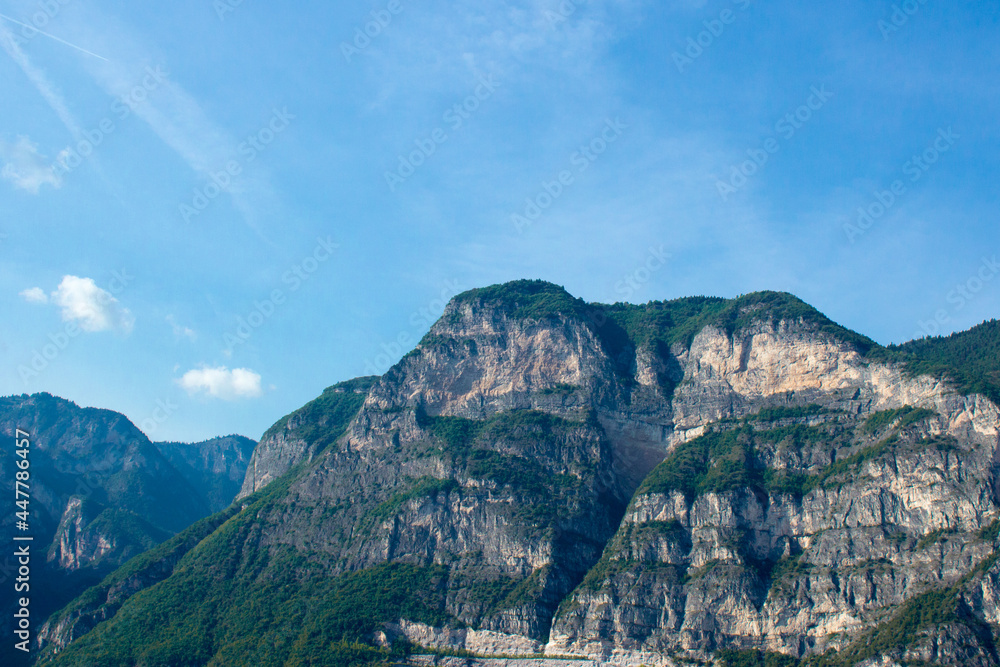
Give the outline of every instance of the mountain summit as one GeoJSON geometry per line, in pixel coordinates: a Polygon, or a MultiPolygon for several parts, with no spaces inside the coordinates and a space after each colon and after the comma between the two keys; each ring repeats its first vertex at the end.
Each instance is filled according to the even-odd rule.
{"type": "Polygon", "coordinates": [[[642,305],[585,303],[548,282],[520,281],[468,291],[454,298],[418,346],[384,375],[342,382],[268,429],[252,456],[238,502],[128,563],[51,619],[43,631],[44,662],[60,665],[272,665],[467,664],[492,656],[560,657],[554,664],[675,665],[717,659],[729,664],[887,665],[914,662],[966,665],[999,665],[991,627],[1000,621],[998,467],[997,359],[961,352],[998,345],[995,322],[952,337],[887,349],[837,324],[792,295],[765,291],[733,299],[698,297],[642,305]]]}

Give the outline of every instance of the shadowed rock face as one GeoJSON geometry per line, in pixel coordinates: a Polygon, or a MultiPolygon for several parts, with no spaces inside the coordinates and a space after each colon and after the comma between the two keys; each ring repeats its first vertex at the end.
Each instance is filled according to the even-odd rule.
{"type": "MultiPolygon", "coordinates": [[[[181,474],[150,440],[123,415],[107,410],[84,408],[45,393],[0,398],[0,432],[12,442],[16,428],[30,434],[30,529],[32,553],[32,613],[39,622],[112,570],[211,512],[208,495],[181,474]]],[[[15,460],[9,449],[0,460],[0,479],[7,495],[14,499],[15,460]]],[[[0,560],[0,576],[8,583],[17,569],[10,549],[0,560]]],[[[0,539],[11,545],[15,530],[13,511],[4,514],[0,539]]],[[[245,464],[230,471],[238,477],[226,503],[230,503],[246,470],[245,464]]],[[[9,625],[7,610],[13,596],[3,595],[3,628],[9,625]]]]}
{"type": "Polygon", "coordinates": [[[157,448],[177,470],[207,501],[211,512],[218,512],[228,506],[238,494],[245,479],[249,463],[257,443],[243,436],[231,435],[196,443],[162,442],[154,443],[157,448]]]}
{"type": "MultiPolygon", "coordinates": [[[[181,579],[166,567],[147,577],[164,596],[197,585],[223,627],[242,612],[214,591],[221,572],[208,554],[234,554],[227,585],[245,597],[264,587],[294,608],[321,609],[346,597],[348,588],[326,588],[393,565],[425,578],[421,594],[397,592],[409,602],[372,612],[377,632],[356,638],[381,645],[403,637],[415,643],[490,654],[569,653],[613,664],[669,665],[676,651],[704,659],[718,649],[763,649],[801,656],[839,647],[845,664],[921,660],[952,664],[998,664],[988,624],[1000,621],[1000,567],[994,566],[999,409],[982,395],[963,396],[931,376],[910,377],[901,366],[866,353],[872,342],[839,328],[789,295],[754,295],[738,301],[699,299],[642,307],[587,305],[551,285],[523,282],[456,296],[421,344],[381,378],[363,378],[336,386],[268,431],[254,453],[233,518],[194,547],[181,579]],[[295,587],[269,589],[290,573],[295,587]]],[[[73,618],[101,619],[105,642],[149,630],[161,651],[180,639],[153,623],[156,601],[99,598],[71,605],[50,627],[48,642],[67,649],[56,662],[81,665],[97,642],[73,618]]],[[[259,640],[282,655],[303,655],[306,635],[327,648],[338,640],[318,611],[298,619],[299,640],[269,624],[259,640]]],[[[205,657],[241,655],[271,665],[249,643],[216,629],[204,642],[205,657]]],[[[123,660],[139,660],[147,649],[138,643],[123,660]]]]}
{"type": "MultiPolygon", "coordinates": [[[[106,410],[80,408],[71,402],[46,394],[0,398],[0,429],[12,438],[16,427],[30,434],[32,532],[36,537],[36,548],[45,549],[51,543],[49,559],[67,570],[93,566],[110,559],[112,567],[210,512],[202,496],[187,482],[148,439],[124,415],[106,410]]],[[[13,495],[13,458],[0,458],[0,474],[13,495]]],[[[8,531],[13,530],[12,517],[3,519],[8,531]]]]}

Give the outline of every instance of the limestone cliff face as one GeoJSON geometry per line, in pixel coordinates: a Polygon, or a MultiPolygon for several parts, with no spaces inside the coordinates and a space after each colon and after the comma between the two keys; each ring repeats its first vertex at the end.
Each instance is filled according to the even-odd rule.
{"type": "Polygon", "coordinates": [[[375,378],[359,378],[328,388],[320,397],[281,420],[267,431],[253,450],[237,499],[245,498],[283,475],[298,464],[309,461],[325,446],[340,436],[343,428],[340,422],[344,414],[350,420],[375,378]]]}
{"type": "Polygon", "coordinates": [[[76,571],[86,568],[106,568],[108,563],[119,564],[146,550],[170,536],[168,532],[155,526],[126,510],[108,509],[88,498],[73,495],[67,502],[48,553],[48,561],[67,571],[76,571]]]}
{"type": "Polygon", "coordinates": [[[838,461],[849,462],[844,474],[801,494],[744,488],[699,494],[638,492],[616,536],[605,552],[607,573],[577,590],[554,626],[549,651],[609,657],[611,650],[669,652],[682,648],[706,653],[719,647],[757,648],[802,655],[844,646],[892,609],[926,589],[955,582],[993,552],[994,542],[978,534],[998,516],[994,487],[1000,413],[993,403],[980,396],[959,396],[931,377],[908,378],[899,367],[865,362],[855,349],[790,322],[755,326],[733,338],[712,327],[700,331],[689,349],[676,351],[685,373],[673,399],[675,429],[670,440],[675,445],[705,434],[711,422],[748,416],[777,400],[814,405],[815,416],[790,421],[815,429],[819,437],[815,443],[797,448],[770,443],[757,453],[766,467],[820,477],[838,461]],[[925,408],[930,417],[901,431],[866,433],[863,425],[872,414],[905,406],[925,408]],[[879,438],[893,436],[891,446],[878,446],[879,438]]]}
{"type": "MultiPolygon", "coordinates": [[[[457,296],[418,347],[383,376],[337,385],[269,430],[254,453],[233,518],[194,551],[238,555],[225,576],[251,576],[230,585],[243,596],[292,570],[297,591],[281,604],[309,610],[336,596],[322,587],[392,563],[413,568],[434,581],[406,611],[378,618],[378,631],[359,640],[387,647],[395,640],[489,655],[576,655],[582,664],[672,665],[684,658],[708,661],[718,649],[765,649],[803,658],[837,648],[846,664],[892,664],[918,660],[948,664],[1000,664],[988,625],[1000,621],[1000,566],[996,565],[1000,410],[984,396],[958,394],[949,383],[930,376],[912,376],[900,365],[867,353],[872,342],[840,328],[786,294],[730,301],[703,299],[645,307],[585,305],[554,286],[520,283],[457,296]]],[[[154,610],[125,599],[121,618],[110,603],[67,611],[50,641],[85,647],[90,639],[70,622],[102,610],[106,642],[154,610]]],[[[207,558],[188,562],[183,580],[162,579],[162,591],[211,585],[222,577],[207,558]]],[[[291,641],[272,628],[260,641],[292,651],[291,641]]],[[[206,658],[235,650],[206,635],[206,658]]],[[[225,595],[213,600],[213,613],[227,619],[225,595]]],[[[258,627],[276,628],[264,615],[258,627]]]]}
{"type": "MultiPolygon", "coordinates": [[[[374,487],[411,479],[454,479],[454,488],[412,495],[366,527],[367,533],[344,551],[353,569],[401,558],[453,563],[457,571],[483,569],[520,581],[535,576],[554,602],[538,614],[539,601],[486,617],[457,594],[451,604],[455,616],[508,638],[508,649],[523,644],[599,659],[640,660],[682,649],[706,656],[719,647],[758,648],[803,655],[845,645],[889,610],[931,586],[951,583],[992,552],[992,543],[974,536],[998,516],[992,486],[1000,420],[996,406],[981,396],[959,396],[934,377],[909,377],[899,365],[868,362],[855,345],[802,320],[753,318],[737,332],[706,325],[686,344],[635,346],[616,358],[593,319],[567,315],[527,320],[489,303],[455,300],[415,352],[374,383],[343,439],[343,450],[318,470],[348,465],[374,487]],[[798,449],[773,443],[758,447],[761,467],[812,476],[873,446],[890,433],[864,433],[870,415],[911,406],[933,414],[896,434],[891,448],[858,464],[847,480],[795,494],[744,488],[699,494],[644,492],[639,483],[678,446],[765,409],[811,405],[817,414],[757,428],[798,425],[815,430],[819,439],[798,449]],[[438,457],[395,456],[433,439],[427,420],[454,417],[484,422],[515,411],[537,411],[574,425],[548,443],[535,434],[488,442],[491,448],[541,462],[546,474],[574,475],[589,487],[590,499],[556,531],[526,535],[513,507],[533,499],[471,474],[438,457]],[[632,501],[619,525],[616,507],[632,501]],[[585,585],[570,591],[596,563],[585,585]],[[941,541],[920,542],[939,530],[941,541]],[[556,546],[570,538],[577,547],[556,546]],[[562,582],[549,581],[561,568],[562,582]]],[[[279,436],[258,456],[252,489],[280,475],[309,449],[279,436]],[[259,465],[280,456],[275,468],[259,465]]],[[[473,633],[436,635],[404,623],[399,631],[414,641],[479,651],[487,647],[473,633]]],[[[320,496],[344,490],[338,477],[320,496]]]]}
{"type": "Polygon", "coordinates": [[[286,433],[277,433],[263,438],[254,451],[247,467],[247,472],[236,499],[245,498],[285,473],[292,467],[309,458],[309,445],[305,440],[286,433]]]}

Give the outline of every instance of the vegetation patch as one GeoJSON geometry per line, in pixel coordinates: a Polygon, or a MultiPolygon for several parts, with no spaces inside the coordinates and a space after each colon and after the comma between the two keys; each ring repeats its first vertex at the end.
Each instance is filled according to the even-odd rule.
{"type": "Polygon", "coordinates": [[[542,395],[571,395],[580,389],[579,386],[567,383],[558,383],[551,387],[547,387],[538,393],[542,395]]]}
{"type": "Polygon", "coordinates": [[[523,496],[512,510],[518,524],[538,528],[546,528],[569,513],[572,503],[571,498],[584,490],[584,479],[573,474],[556,473],[546,468],[533,457],[507,453],[488,448],[498,444],[521,445],[533,448],[543,445],[558,447],[567,431],[583,426],[583,422],[570,421],[545,412],[533,410],[513,410],[497,414],[486,420],[477,420],[447,416],[430,416],[418,406],[416,416],[418,424],[434,436],[441,447],[436,452],[450,459],[456,475],[491,482],[500,487],[510,488],[523,496]]]}
{"type": "Polygon", "coordinates": [[[440,493],[447,494],[460,488],[459,483],[453,479],[443,479],[426,476],[418,479],[409,489],[398,492],[374,508],[360,523],[363,526],[379,523],[398,513],[401,507],[413,499],[435,496],[440,493]]]}
{"type": "Polygon", "coordinates": [[[772,590],[780,586],[785,579],[797,578],[808,574],[814,567],[811,563],[803,560],[803,553],[788,555],[777,561],[770,570],[769,574],[772,590]]]}
{"type": "Polygon", "coordinates": [[[686,442],[677,447],[672,454],[649,474],[637,491],[637,495],[681,491],[690,499],[705,492],[718,492],[761,485],[760,471],[755,464],[752,442],[754,435],[752,429],[745,427],[741,429],[712,432],[686,442]]]}
{"type": "Polygon", "coordinates": [[[804,494],[821,484],[830,476],[865,459],[854,457],[832,465],[819,476],[764,468],[756,453],[756,445],[764,443],[784,443],[798,448],[806,444],[828,441],[837,437],[825,429],[797,424],[758,432],[745,423],[741,428],[711,432],[682,444],[646,478],[637,493],[642,494],[681,491],[690,499],[704,493],[713,492],[719,493],[742,488],[758,489],[765,492],[804,494]]]}
{"type": "Polygon", "coordinates": [[[320,396],[294,412],[282,418],[267,430],[262,437],[262,441],[276,436],[289,429],[290,422],[296,425],[290,429],[289,436],[303,440],[321,450],[339,438],[344,432],[347,426],[360,409],[370,388],[378,378],[374,376],[369,376],[346,381],[327,388],[320,396]]]}
{"type": "Polygon", "coordinates": [[[485,304],[502,309],[516,319],[548,320],[564,316],[586,318],[589,306],[581,299],[572,297],[563,287],[541,280],[517,280],[510,282],[469,290],[458,295],[453,299],[456,304],[485,304]]]}
{"type": "Polygon", "coordinates": [[[640,486],[637,495],[680,491],[690,500],[702,494],[712,492],[718,493],[741,489],[751,489],[773,494],[790,494],[802,496],[817,488],[830,488],[854,481],[854,472],[867,462],[883,456],[896,446],[899,437],[893,435],[825,467],[816,473],[801,473],[783,469],[765,468],[757,454],[757,446],[765,443],[786,445],[799,448],[807,444],[843,441],[847,431],[832,432],[822,427],[797,424],[757,432],[748,423],[739,428],[710,432],[680,445],[650,473],[640,486]]]}
{"type": "Polygon", "coordinates": [[[742,421],[749,422],[771,422],[786,419],[801,419],[828,414],[831,411],[817,404],[810,404],[803,406],[775,406],[762,409],[756,413],[744,417],[742,421]]]}
{"type": "Polygon", "coordinates": [[[86,528],[92,530],[99,534],[116,535],[123,539],[126,544],[133,545],[141,551],[145,551],[159,544],[171,536],[169,533],[151,524],[135,513],[126,509],[105,508],[86,528]]]}
{"type": "Polygon", "coordinates": [[[493,611],[513,609],[536,603],[543,591],[543,586],[552,565],[546,565],[533,571],[532,574],[518,582],[496,606],[493,611]]]}
{"type": "Polygon", "coordinates": [[[459,450],[468,448],[478,436],[486,424],[484,421],[450,416],[428,416],[421,405],[416,410],[416,421],[419,426],[444,442],[450,450],[459,450]]]}
{"type": "Polygon", "coordinates": [[[199,548],[197,560],[208,567],[177,569],[172,577],[130,598],[119,613],[59,653],[54,662],[59,665],[146,665],[167,667],[210,664],[223,666],[252,664],[273,667],[292,665],[359,665],[383,664],[394,652],[371,646],[372,633],[384,623],[406,618],[438,627],[451,619],[444,611],[444,567],[390,563],[334,578],[324,577],[295,553],[274,554],[273,562],[262,566],[243,560],[224,547],[238,542],[215,535],[199,548]]]}
{"type": "Polygon", "coordinates": [[[901,429],[937,414],[932,410],[921,408],[915,408],[908,405],[897,409],[876,412],[869,416],[863,427],[863,431],[868,435],[893,425],[901,429]]]}
{"type": "Polygon", "coordinates": [[[813,656],[802,663],[804,667],[847,667],[871,658],[912,646],[921,630],[959,620],[957,589],[953,588],[932,590],[916,596],[905,602],[889,620],[864,633],[850,645],[839,652],[831,652],[818,656],[813,656]]]}
{"type": "Polygon", "coordinates": [[[994,542],[1000,537],[1000,518],[993,520],[989,525],[982,528],[978,533],[979,538],[987,541],[994,542]]]}
{"type": "Polygon", "coordinates": [[[955,534],[956,530],[949,528],[942,528],[923,535],[916,543],[916,549],[920,550],[941,542],[948,542],[948,536],[955,534]]]}
{"type": "Polygon", "coordinates": [[[710,573],[719,564],[719,560],[710,560],[702,566],[693,570],[688,570],[683,577],[681,581],[684,584],[700,579],[710,573]]]}
{"type": "Polygon", "coordinates": [[[779,653],[754,650],[736,650],[725,649],[716,651],[715,656],[721,663],[721,667],[798,667],[800,661],[794,657],[779,653]]]}

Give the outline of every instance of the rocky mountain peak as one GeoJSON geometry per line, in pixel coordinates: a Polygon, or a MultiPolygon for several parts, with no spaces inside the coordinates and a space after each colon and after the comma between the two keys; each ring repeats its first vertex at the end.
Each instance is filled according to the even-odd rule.
{"type": "Polygon", "coordinates": [[[887,348],[840,326],[789,293],[759,292],[732,299],[695,297],[643,304],[588,304],[543,281],[515,281],[457,295],[418,346],[384,375],[336,385],[268,430],[253,456],[239,504],[164,546],[148,562],[185,563],[178,575],[160,565],[124,571],[54,620],[50,636],[60,664],[85,664],[110,640],[122,647],[117,665],[171,658],[197,645],[201,663],[224,657],[259,664],[348,664],[390,659],[390,647],[404,645],[475,654],[577,656],[580,664],[671,666],[734,655],[735,664],[766,664],[761,649],[785,654],[774,664],[867,665],[920,660],[945,664],[999,664],[987,627],[1000,621],[1000,568],[997,564],[1000,413],[994,401],[997,361],[974,351],[998,349],[997,327],[985,326],[951,339],[887,348]],[[186,611],[164,624],[162,607],[195,591],[189,605],[212,610],[210,617],[186,611]],[[138,578],[150,593],[124,601],[118,592],[138,578]],[[234,633],[237,627],[266,628],[259,634],[234,633]],[[85,632],[99,618],[101,634],[85,632]],[[215,620],[192,628],[194,617],[215,620]]]}

